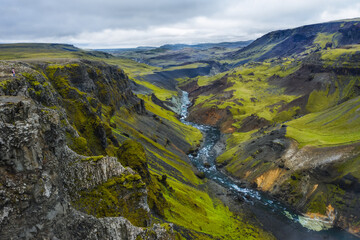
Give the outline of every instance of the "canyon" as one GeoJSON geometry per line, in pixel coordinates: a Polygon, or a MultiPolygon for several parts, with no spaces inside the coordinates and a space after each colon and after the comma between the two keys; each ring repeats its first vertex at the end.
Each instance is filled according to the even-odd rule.
{"type": "Polygon", "coordinates": [[[360,127],[359,112],[360,90],[360,27],[358,18],[271,32],[254,41],[193,46],[185,45],[166,45],[160,48],[123,50],[83,50],[66,44],[1,44],[0,49],[0,238],[5,239],[287,239],[356,239],[360,237],[359,186],[360,127]],[[13,67],[17,74],[14,78],[10,73],[13,67]]]}

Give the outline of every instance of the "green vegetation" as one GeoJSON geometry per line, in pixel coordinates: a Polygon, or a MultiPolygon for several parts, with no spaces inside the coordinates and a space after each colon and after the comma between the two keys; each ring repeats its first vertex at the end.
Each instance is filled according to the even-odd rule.
{"type": "Polygon", "coordinates": [[[306,145],[319,146],[330,146],[348,144],[360,141],[360,122],[357,120],[360,107],[360,97],[357,97],[339,105],[330,108],[323,111],[309,114],[295,120],[288,122],[287,136],[298,141],[301,147],[306,145]]]}
{"type": "Polygon", "coordinates": [[[353,45],[339,48],[333,49],[329,49],[322,52],[321,59],[325,61],[327,64],[328,65],[332,64],[335,61],[339,62],[346,63],[346,59],[349,59],[351,56],[352,55],[359,53],[360,49],[360,45],[358,43],[357,45],[353,45]],[[345,57],[345,59],[343,58],[341,57],[345,57]]]}
{"type": "Polygon", "coordinates": [[[242,120],[251,115],[254,114],[271,122],[279,122],[288,120],[296,113],[297,107],[286,112],[282,112],[278,117],[278,112],[279,108],[297,97],[290,95],[285,95],[282,89],[278,89],[268,83],[268,79],[273,76],[284,77],[294,72],[300,68],[300,64],[292,59],[286,59],[274,62],[271,61],[267,62],[246,64],[231,71],[226,74],[223,73],[209,78],[203,77],[196,79],[202,82],[198,85],[209,84],[220,78],[227,78],[227,82],[233,85],[215,96],[211,94],[205,95],[200,95],[196,100],[195,107],[207,108],[216,107],[222,109],[229,108],[236,123],[232,125],[238,128],[242,125],[242,120]],[[223,96],[226,94],[232,96],[227,99],[223,96]]]}
{"type": "MultiPolygon", "coordinates": [[[[124,216],[137,226],[146,227],[151,217],[158,223],[171,222],[177,225],[181,234],[197,239],[266,239],[272,237],[244,219],[248,216],[234,214],[219,200],[207,193],[204,182],[195,175],[186,155],[196,149],[201,143],[202,135],[200,131],[179,121],[176,114],[154,103],[150,94],[165,102],[173,101],[180,93],[167,90],[146,81],[144,76],[155,72],[197,68],[207,66],[203,63],[168,66],[175,62],[167,61],[167,69],[150,66],[126,59],[94,54],[74,48],[69,52],[57,48],[39,54],[33,53],[29,49],[19,53],[30,62],[36,59],[46,58],[47,64],[39,72],[43,77],[32,74],[22,74],[27,80],[31,97],[40,102],[44,102],[45,91],[51,91],[57,98],[59,107],[63,111],[62,122],[65,126],[67,142],[70,148],[81,155],[87,155],[81,159],[92,164],[106,156],[116,156],[124,166],[131,167],[137,174],[116,177],[94,188],[79,193],[79,198],[73,200],[73,205],[80,210],[98,217],[124,216]],[[104,63],[91,64],[67,59],[79,58],[102,61],[119,66],[129,75],[131,80],[147,89],[137,96],[122,93],[129,80],[122,70],[114,68],[110,71],[104,63]],[[77,85],[83,74],[92,79],[93,88],[82,88],[77,85]],[[135,208],[145,196],[145,187],[152,217],[143,208],[135,208]],[[65,59],[59,60],[62,52],[65,59]],[[119,75],[107,73],[114,71],[119,75]]],[[[359,141],[357,113],[360,105],[357,89],[359,77],[336,73],[337,78],[322,82],[321,88],[308,94],[308,102],[304,106],[288,104],[301,96],[285,94],[285,89],[279,88],[276,81],[297,72],[305,63],[299,58],[274,58],[261,62],[250,62],[220,74],[179,80],[179,84],[184,85],[195,80],[199,86],[207,86],[222,78],[228,87],[220,92],[203,93],[196,100],[192,110],[216,108],[228,110],[232,114],[233,127],[240,129],[246,119],[264,120],[274,128],[287,121],[287,137],[295,139],[301,147],[308,145],[319,147],[351,144],[359,141]],[[294,120],[301,114],[306,115],[294,120]]],[[[224,165],[226,170],[234,175],[256,177],[275,165],[255,157],[261,151],[245,152],[245,145],[268,133],[268,128],[260,129],[253,128],[237,131],[227,136],[226,151],[216,160],[224,165]],[[248,174],[244,169],[252,169],[248,174]]],[[[335,184],[326,184],[320,186],[303,206],[309,211],[323,214],[329,202],[339,210],[345,205],[341,199],[346,192],[335,184]]],[[[351,67],[358,50],[357,46],[340,49],[324,49],[313,56],[319,58],[324,68],[340,66],[337,58],[341,58],[341,66],[351,67]]],[[[285,181],[284,190],[289,191],[288,204],[296,205],[304,198],[302,188],[302,175],[293,172],[289,179],[285,181]]],[[[347,174],[358,177],[358,157],[336,166],[340,178],[347,174]]],[[[337,42],[337,34],[318,34],[314,42],[320,48],[325,48],[330,41],[335,48],[337,42]]],[[[246,59],[255,59],[270,51],[276,44],[272,43],[254,50],[246,59]]],[[[0,58],[11,56],[5,51],[0,58]]],[[[8,82],[0,82],[5,88],[8,82]]]]}
{"type": "MultiPolygon", "coordinates": [[[[344,162],[336,163],[335,166],[337,170],[340,175],[340,177],[344,177],[345,175],[350,174],[360,181],[360,156],[358,156],[351,158],[344,162]]],[[[359,151],[359,149],[356,149],[356,151],[359,151]]]]}
{"type": "Polygon", "coordinates": [[[78,52],[78,57],[81,56],[79,53],[84,52],[70,45],[52,44],[23,44],[4,44],[0,45],[0,59],[3,60],[31,59],[37,59],[60,58],[74,58],[78,52]],[[71,52],[75,50],[77,52],[71,52]]]}
{"type": "Polygon", "coordinates": [[[157,86],[146,81],[144,81],[136,79],[131,79],[138,84],[143,86],[151,90],[156,96],[158,98],[163,101],[165,101],[172,98],[173,97],[178,95],[178,92],[169,90],[167,89],[161,88],[157,86]]]}
{"type": "Polygon", "coordinates": [[[315,39],[313,43],[318,45],[321,49],[325,49],[325,48],[327,44],[336,45],[332,47],[338,46],[337,45],[334,41],[334,39],[335,33],[331,34],[325,33],[318,33],[316,38],[315,39]]]}
{"type": "Polygon", "coordinates": [[[242,143],[243,143],[251,139],[251,135],[256,131],[254,130],[255,131],[244,132],[246,133],[238,132],[232,133],[227,140],[226,145],[226,151],[221,155],[217,158],[217,162],[220,163],[222,163],[226,161],[226,160],[235,159],[236,159],[237,152],[239,149],[239,144],[242,143]]]}
{"type": "Polygon", "coordinates": [[[205,67],[209,65],[205,63],[192,63],[190,64],[186,64],[170,67],[164,69],[163,71],[170,71],[184,69],[194,69],[202,67],[205,67]]]}
{"type": "Polygon", "coordinates": [[[202,140],[202,136],[201,132],[197,129],[191,126],[183,124],[177,117],[175,113],[171,111],[167,110],[152,102],[150,97],[148,96],[142,95],[138,95],[138,98],[139,97],[145,101],[145,106],[147,110],[151,112],[157,116],[162,118],[168,120],[174,129],[178,130],[178,135],[182,136],[182,138],[186,139],[187,142],[195,148],[199,143],[200,145],[200,140],[202,140]]]}
{"type": "Polygon", "coordinates": [[[132,78],[133,78],[145,75],[151,74],[156,71],[160,71],[161,69],[160,67],[156,67],[137,62],[133,60],[124,58],[117,58],[113,57],[115,58],[100,59],[103,61],[109,64],[117,65],[118,66],[122,69],[132,78]]]}
{"type": "Polygon", "coordinates": [[[69,147],[74,151],[78,153],[83,155],[87,155],[91,154],[91,153],[88,148],[88,144],[86,139],[83,137],[75,137],[71,134],[70,133],[66,133],[66,137],[68,144],[69,147]]]}
{"type": "Polygon", "coordinates": [[[327,90],[323,91],[319,90],[319,91],[316,90],[312,92],[311,93],[308,100],[308,105],[307,103],[306,109],[310,112],[316,112],[324,110],[335,105],[340,100],[339,97],[339,93],[338,88],[335,92],[331,93],[330,94],[330,89],[328,86],[327,90]]]}
{"type": "Polygon", "coordinates": [[[326,214],[327,200],[327,199],[324,193],[322,192],[317,192],[311,200],[307,207],[308,212],[314,213],[318,213],[324,215],[326,214]]]}
{"type": "Polygon", "coordinates": [[[124,166],[128,166],[134,170],[139,173],[143,180],[147,183],[150,181],[150,178],[148,169],[146,156],[145,151],[142,145],[139,143],[135,141],[131,140],[125,140],[119,149],[117,153],[118,158],[119,160],[124,166]]]}
{"type": "MultiPolygon", "coordinates": [[[[165,210],[165,216],[167,220],[191,230],[198,232],[209,234],[212,238],[223,239],[270,239],[271,236],[244,221],[241,216],[236,216],[218,200],[210,198],[209,195],[196,189],[173,180],[168,180],[169,184],[174,191],[166,191],[165,197],[169,203],[170,207],[165,210]]],[[[203,239],[207,239],[203,235],[203,239]]]]}
{"type": "Polygon", "coordinates": [[[105,157],[102,155],[99,156],[92,156],[84,158],[81,160],[83,161],[96,162],[102,159],[103,158],[105,157]]]}
{"type": "Polygon", "coordinates": [[[118,177],[115,177],[89,191],[84,191],[79,193],[80,197],[71,204],[76,207],[76,208],[87,213],[95,216],[99,218],[104,217],[114,217],[121,216],[125,217],[129,220],[136,226],[144,227],[148,225],[149,219],[149,215],[145,209],[137,206],[141,206],[141,202],[145,195],[140,190],[146,186],[141,180],[140,175],[123,175],[118,177]]]}

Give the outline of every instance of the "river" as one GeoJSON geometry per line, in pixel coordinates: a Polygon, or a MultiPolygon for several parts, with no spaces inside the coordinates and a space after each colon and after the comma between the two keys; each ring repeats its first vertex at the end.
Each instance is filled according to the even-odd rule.
{"type": "Polygon", "coordinates": [[[331,228],[327,230],[315,231],[309,229],[315,229],[327,224],[301,216],[295,213],[279,202],[266,196],[260,192],[252,189],[240,187],[228,176],[217,170],[215,162],[217,154],[214,148],[215,144],[220,140],[220,131],[216,128],[209,126],[193,123],[186,120],[188,113],[188,108],[191,104],[187,92],[183,92],[182,97],[181,116],[180,120],[185,124],[190,125],[200,130],[204,136],[204,140],[202,148],[200,148],[195,156],[190,154],[189,157],[193,165],[200,171],[205,173],[206,178],[212,180],[228,189],[243,199],[248,208],[253,212],[262,225],[264,229],[273,233],[273,235],[279,239],[294,240],[324,239],[333,240],[350,240],[358,238],[339,228],[331,228]],[[206,161],[207,166],[203,165],[206,161]]]}

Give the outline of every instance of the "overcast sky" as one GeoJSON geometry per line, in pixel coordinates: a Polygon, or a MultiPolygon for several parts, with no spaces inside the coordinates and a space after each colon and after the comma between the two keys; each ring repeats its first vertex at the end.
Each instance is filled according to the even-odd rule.
{"type": "Polygon", "coordinates": [[[104,48],[150,46],[157,46],[168,43],[188,43],[236,41],[255,39],[270,31],[295,27],[303,25],[341,19],[360,17],[360,0],[150,0],[31,0],[0,0],[0,43],[27,42],[45,42],[68,43],[84,48],[104,48]]]}

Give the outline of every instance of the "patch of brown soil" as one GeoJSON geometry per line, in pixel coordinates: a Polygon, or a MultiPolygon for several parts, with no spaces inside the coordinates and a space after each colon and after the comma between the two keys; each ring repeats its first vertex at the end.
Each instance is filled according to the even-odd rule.
{"type": "Polygon", "coordinates": [[[211,107],[213,108],[204,108],[198,109],[191,113],[189,117],[189,120],[212,126],[219,126],[221,120],[225,119],[227,113],[226,109],[219,109],[215,107],[211,107]]]}
{"type": "Polygon", "coordinates": [[[215,127],[219,127],[222,133],[233,133],[236,129],[232,125],[234,122],[231,112],[227,109],[219,109],[215,107],[210,107],[212,108],[200,108],[192,109],[188,118],[190,120],[189,121],[203,124],[208,125],[215,127]]]}
{"type": "Polygon", "coordinates": [[[286,171],[286,170],[279,168],[271,170],[270,170],[263,174],[259,177],[255,179],[255,181],[258,187],[259,188],[263,191],[268,191],[272,188],[275,183],[286,171]]]}

